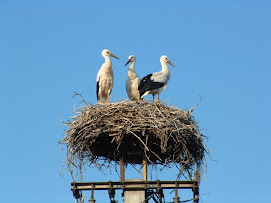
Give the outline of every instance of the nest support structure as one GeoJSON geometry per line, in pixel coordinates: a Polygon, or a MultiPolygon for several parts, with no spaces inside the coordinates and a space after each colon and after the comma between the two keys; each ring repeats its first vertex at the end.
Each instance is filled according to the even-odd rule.
{"type": "Polygon", "coordinates": [[[139,102],[123,101],[118,102],[92,105],[87,103],[76,108],[75,115],[71,117],[69,121],[63,122],[68,126],[63,139],[59,142],[67,147],[67,162],[68,166],[82,167],[85,163],[89,165],[94,164],[98,166],[99,161],[107,162],[124,160],[125,163],[137,164],[141,164],[144,159],[150,164],[160,164],[166,167],[171,167],[173,164],[179,167],[181,176],[185,171],[192,178],[193,171],[199,173],[200,167],[208,150],[204,142],[204,136],[201,134],[197,123],[192,115],[194,108],[185,111],[163,102],[149,102],[143,101],[139,102]]]}

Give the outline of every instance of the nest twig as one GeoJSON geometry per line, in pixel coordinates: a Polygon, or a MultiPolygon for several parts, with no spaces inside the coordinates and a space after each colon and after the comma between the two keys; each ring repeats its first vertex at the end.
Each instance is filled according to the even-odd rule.
{"type": "Polygon", "coordinates": [[[99,167],[106,165],[109,166],[112,161],[118,162],[123,157],[126,163],[137,164],[142,164],[143,157],[147,158],[149,164],[161,164],[166,167],[170,167],[174,164],[178,164],[180,169],[180,175],[185,171],[191,176],[193,171],[198,170],[198,166],[203,162],[205,153],[208,152],[203,140],[203,136],[200,132],[197,124],[192,115],[192,111],[184,111],[171,105],[161,102],[140,102],[120,101],[120,102],[90,105],[86,103],[78,109],[76,115],[72,117],[70,121],[65,122],[69,129],[65,133],[65,137],[59,142],[67,146],[67,162],[69,167],[74,166],[81,169],[84,164],[93,164],[99,167]]]}

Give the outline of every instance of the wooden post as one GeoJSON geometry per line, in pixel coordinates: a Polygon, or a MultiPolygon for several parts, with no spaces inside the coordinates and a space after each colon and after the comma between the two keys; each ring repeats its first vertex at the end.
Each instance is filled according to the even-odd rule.
{"type": "MultiPolygon", "coordinates": [[[[95,190],[91,189],[91,199],[90,197],[89,203],[95,203],[96,202],[94,198],[94,191],[95,190]]],[[[92,187],[94,187],[93,184],[92,187]]]]}
{"type": "Polygon", "coordinates": [[[125,157],[121,156],[120,161],[120,180],[121,182],[125,182],[125,173],[124,162],[124,158],[125,157]]]}
{"type": "Polygon", "coordinates": [[[180,201],[180,199],[178,195],[178,190],[177,186],[178,188],[178,184],[176,181],[175,186],[176,186],[175,191],[175,195],[173,199],[174,201],[174,203],[179,203],[180,201]]]}
{"type": "Polygon", "coordinates": [[[143,180],[146,181],[147,181],[148,172],[147,165],[147,160],[145,156],[143,156],[143,163],[142,161],[143,169],[143,180]]]}

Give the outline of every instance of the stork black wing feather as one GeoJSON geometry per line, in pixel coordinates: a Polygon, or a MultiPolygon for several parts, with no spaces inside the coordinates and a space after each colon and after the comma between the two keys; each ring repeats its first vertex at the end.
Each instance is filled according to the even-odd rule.
{"type": "Polygon", "coordinates": [[[142,88],[144,87],[146,82],[149,80],[151,79],[149,78],[153,75],[151,74],[148,75],[143,78],[142,79],[140,82],[139,87],[138,85],[138,90],[144,89],[142,88]]]}
{"type": "Polygon", "coordinates": [[[140,97],[147,91],[160,88],[164,86],[165,84],[161,82],[153,82],[155,81],[151,80],[151,76],[154,74],[150,74],[146,76],[141,80],[141,81],[138,88],[140,95],[140,97]]]}
{"type": "Polygon", "coordinates": [[[96,92],[97,100],[99,100],[99,96],[98,98],[99,94],[99,81],[97,81],[96,86],[96,92]]]}

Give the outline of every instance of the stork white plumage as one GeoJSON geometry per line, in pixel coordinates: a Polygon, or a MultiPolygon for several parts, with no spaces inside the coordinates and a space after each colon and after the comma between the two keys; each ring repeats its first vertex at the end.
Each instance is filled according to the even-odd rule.
{"type": "Polygon", "coordinates": [[[140,97],[139,91],[138,88],[140,81],[140,79],[137,74],[135,70],[135,66],[136,58],[134,55],[130,55],[128,58],[128,60],[125,65],[125,66],[130,63],[129,67],[128,72],[126,83],[126,91],[130,99],[135,101],[139,101],[140,97]]]}
{"type": "Polygon", "coordinates": [[[114,79],[112,67],[112,63],[110,59],[110,55],[111,56],[118,59],[120,59],[105,48],[102,52],[102,56],[104,57],[105,61],[102,65],[100,69],[97,74],[96,84],[96,88],[97,100],[101,102],[109,102],[109,96],[111,93],[113,86],[114,79]]]}
{"type": "Polygon", "coordinates": [[[160,57],[160,61],[161,63],[162,69],[160,72],[156,72],[148,75],[143,78],[142,79],[138,88],[140,95],[141,99],[149,94],[151,94],[153,95],[153,99],[156,94],[158,94],[158,99],[157,99],[159,102],[159,95],[162,91],[166,89],[166,86],[170,78],[170,73],[168,68],[167,63],[174,67],[174,66],[171,62],[167,56],[164,55],[160,57]]]}

